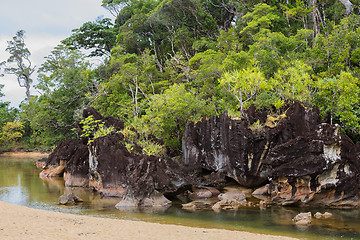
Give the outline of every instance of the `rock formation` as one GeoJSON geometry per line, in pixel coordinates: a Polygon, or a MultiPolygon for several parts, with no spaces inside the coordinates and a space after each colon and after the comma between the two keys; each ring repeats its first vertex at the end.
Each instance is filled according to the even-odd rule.
{"type": "Polygon", "coordinates": [[[296,225],[307,225],[311,224],[312,219],[312,215],[311,212],[305,212],[307,213],[303,212],[305,213],[300,213],[295,216],[292,220],[294,221],[296,225]]]}
{"type": "Polygon", "coordinates": [[[66,186],[74,186],[83,187],[88,186],[88,175],[87,177],[89,166],[88,155],[88,151],[87,146],[78,140],[72,139],[63,141],[58,147],[57,146],[54,150],[49,156],[45,163],[44,170],[40,173],[40,177],[64,177],[66,186]]]}
{"type": "MultiPolygon", "coordinates": [[[[125,141],[124,136],[119,132],[124,126],[122,122],[112,117],[104,118],[92,108],[84,109],[83,115],[84,119],[91,115],[96,120],[102,121],[106,127],[113,127],[115,131],[107,135],[96,138],[89,142],[89,137],[84,137],[80,140],[65,140],[52,152],[46,162],[44,169],[40,174],[41,178],[52,177],[64,177],[66,186],[70,186],[89,187],[106,197],[119,197],[124,199],[117,206],[118,208],[127,207],[168,205],[170,201],[164,197],[172,197],[190,188],[191,184],[191,180],[184,174],[180,165],[170,158],[150,156],[140,153],[130,152],[125,146],[125,141]]],[[[78,133],[83,134],[82,125],[77,122],[78,133]]],[[[136,151],[141,153],[141,148],[136,151]]]]}
{"type": "Polygon", "coordinates": [[[71,193],[69,194],[64,194],[59,197],[59,204],[62,205],[72,205],[76,204],[80,202],[83,202],[83,200],[76,195],[77,194],[71,193]]]}
{"type": "Polygon", "coordinates": [[[241,185],[249,187],[259,187],[269,182],[265,190],[258,190],[257,195],[261,192],[273,202],[282,205],[297,204],[318,205],[332,207],[354,207],[359,206],[359,179],[360,167],[359,150],[347,135],[340,134],[338,126],[322,122],[318,108],[308,109],[297,102],[289,107],[284,114],[280,115],[276,118],[271,116],[265,117],[263,112],[249,111],[247,119],[240,120],[232,119],[225,114],[205,119],[197,123],[188,123],[186,127],[184,146],[184,164],[196,175],[202,175],[205,170],[209,176],[224,175],[235,180],[241,185]]]}
{"type": "MultiPolygon", "coordinates": [[[[92,108],[84,109],[83,118],[92,115],[94,120],[100,121],[105,127],[115,129],[111,133],[101,137],[87,136],[77,140],[64,140],[50,155],[40,176],[45,177],[63,176],[66,181],[66,186],[76,186],[89,187],[107,197],[118,197],[122,200],[115,206],[120,209],[131,207],[166,206],[170,204],[169,200],[183,192],[182,196],[195,201],[183,206],[190,209],[211,208],[216,210],[229,209],[254,205],[246,200],[251,193],[262,201],[256,206],[265,207],[273,205],[297,205],[337,207],[358,207],[360,203],[359,199],[360,169],[360,148],[345,135],[341,134],[338,126],[329,124],[322,120],[316,107],[311,109],[297,102],[276,116],[270,116],[268,111],[258,111],[252,106],[243,119],[231,119],[226,113],[208,118],[195,123],[189,122],[186,126],[184,142],[184,157],[182,166],[169,157],[148,156],[142,153],[141,147],[135,146],[131,151],[126,148],[128,141],[120,131],[125,127],[120,120],[110,117],[104,118],[92,108]],[[224,193],[224,186],[235,183],[252,189],[244,193],[224,193]]],[[[76,123],[79,135],[83,133],[82,123],[76,123]]]]}

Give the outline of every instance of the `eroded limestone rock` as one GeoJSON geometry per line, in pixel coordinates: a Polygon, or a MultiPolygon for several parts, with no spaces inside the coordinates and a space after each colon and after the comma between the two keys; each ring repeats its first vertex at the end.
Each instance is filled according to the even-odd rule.
{"type": "MultiPolygon", "coordinates": [[[[241,185],[258,188],[268,180],[269,185],[263,189],[258,189],[255,194],[265,201],[269,200],[276,204],[283,205],[288,205],[292,204],[303,205],[337,207],[360,207],[359,195],[360,177],[360,148],[355,145],[349,137],[340,133],[339,126],[326,123],[321,119],[318,108],[306,108],[297,101],[282,114],[277,117],[266,116],[266,112],[262,111],[258,112],[252,108],[248,111],[247,117],[242,119],[232,119],[225,114],[200,121],[196,123],[188,123],[185,131],[184,154],[184,163],[193,175],[200,177],[205,170],[209,176],[219,176],[219,181],[223,181],[222,175],[233,179],[241,185]]],[[[216,180],[212,180],[211,184],[215,185],[216,180]]]]}

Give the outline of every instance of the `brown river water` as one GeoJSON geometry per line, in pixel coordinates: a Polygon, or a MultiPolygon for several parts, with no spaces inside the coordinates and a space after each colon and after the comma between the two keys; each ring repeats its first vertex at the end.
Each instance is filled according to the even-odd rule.
{"type": "Polygon", "coordinates": [[[310,209],[275,207],[262,210],[258,208],[248,207],[233,211],[224,211],[217,213],[210,211],[189,211],[181,209],[181,203],[174,203],[169,209],[147,209],[128,211],[118,211],[114,206],[120,199],[106,199],[83,188],[66,188],[62,179],[51,179],[45,182],[39,178],[39,170],[33,165],[36,159],[26,158],[0,157],[0,201],[40,209],[82,215],[86,215],[109,218],[116,218],[128,220],[138,220],[152,222],[209,228],[216,228],[245,231],[258,233],[296,237],[302,239],[360,239],[360,209],[350,210],[318,209],[310,209]],[[295,226],[291,220],[297,213],[311,210],[313,214],[318,211],[323,212],[328,211],[334,215],[328,219],[313,219],[311,226],[303,228],[295,226]],[[72,191],[82,198],[84,202],[74,206],[66,206],[58,205],[59,195],[72,191]]]}

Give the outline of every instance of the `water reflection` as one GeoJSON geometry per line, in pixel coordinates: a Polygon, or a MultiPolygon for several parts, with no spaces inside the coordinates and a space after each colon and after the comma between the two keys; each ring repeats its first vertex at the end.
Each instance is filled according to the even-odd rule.
{"type": "Polygon", "coordinates": [[[221,228],[233,230],[242,230],[260,233],[291,236],[303,239],[360,239],[360,210],[325,210],[332,213],[334,217],[327,219],[313,219],[311,226],[304,229],[300,229],[294,225],[291,219],[300,212],[305,211],[310,211],[314,214],[317,210],[324,213],[325,209],[311,209],[285,208],[278,207],[265,209],[253,208],[241,208],[237,211],[233,211],[216,213],[212,211],[198,211],[194,212],[181,209],[181,203],[174,203],[173,206],[167,209],[155,209],[147,208],[130,211],[119,211],[114,207],[120,200],[115,198],[108,198],[104,199],[100,195],[83,188],[69,188],[64,186],[63,178],[39,179],[39,172],[34,165],[34,160],[29,159],[21,161],[11,158],[0,158],[0,200],[11,203],[26,206],[43,209],[77,214],[116,218],[132,220],[139,220],[162,223],[177,224],[209,228],[221,228]],[[75,206],[64,206],[58,205],[58,198],[63,194],[74,193],[85,201],[75,206]]]}

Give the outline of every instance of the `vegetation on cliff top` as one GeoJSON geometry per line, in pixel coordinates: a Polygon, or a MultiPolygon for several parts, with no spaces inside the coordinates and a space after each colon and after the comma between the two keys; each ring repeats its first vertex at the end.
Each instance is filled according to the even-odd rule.
{"type": "Polygon", "coordinates": [[[242,117],[250,104],[276,112],[286,103],[298,100],[310,107],[317,105],[320,109],[323,117],[328,116],[331,122],[340,124],[346,132],[356,140],[359,134],[360,23],[360,1],[272,1],[196,0],[121,0],[113,1],[103,0],[101,4],[117,17],[114,23],[107,19],[101,19],[83,24],[48,56],[38,70],[39,74],[37,89],[42,92],[42,96],[28,96],[20,107],[20,113],[8,107],[7,103],[0,103],[0,126],[2,137],[7,132],[3,128],[10,122],[20,121],[26,129],[19,131],[23,133],[23,142],[46,149],[64,139],[75,136],[71,130],[81,111],[86,106],[93,106],[105,116],[113,116],[123,120],[128,128],[136,130],[144,143],[150,134],[164,140],[169,154],[175,155],[180,153],[184,126],[187,120],[193,120],[227,111],[233,116],[242,117]],[[106,60],[99,66],[91,66],[81,49],[90,49],[89,57],[99,56],[106,60]]]}

